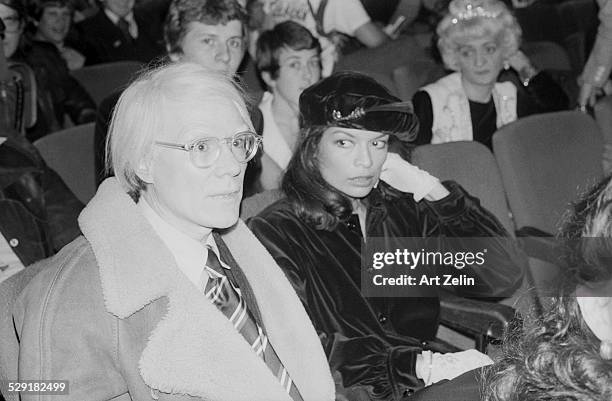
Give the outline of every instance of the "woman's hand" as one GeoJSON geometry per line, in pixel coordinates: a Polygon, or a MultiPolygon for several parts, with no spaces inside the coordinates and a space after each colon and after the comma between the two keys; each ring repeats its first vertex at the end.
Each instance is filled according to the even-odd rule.
{"type": "Polygon", "coordinates": [[[586,106],[594,107],[596,103],[598,98],[604,96],[609,96],[612,92],[612,81],[610,80],[606,81],[602,89],[590,83],[586,82],[580,82],[583,79],[579,79],[580,89],[578,100],[578,105],[581,111],[586,112],[586,106]]]}
{"type": "Polygon", "coordinates": [[[474,349],[470,349],[465,351],[443,354],[426,351],[417,356],[416,371],[417,377],[423,380],[426,386],[433,384],[445,379],[451,380],[467,372],[493,363],[490,357],[474,349]]]}
{"type": "Polygon", "coordinates": [[[414,198],[417,202],[424,198],[431,200],[437,200],[447,196],[449,192],[440,182],[437,178],[424,171],[404,160],[397,153],[388,153],[387,158],[382,167],[380,179],[384,181],[401,192],[412,193],[414,198]]]}
{"type": "Polygon", "coordinates": [[[519,50],[507,60],[509,64],[514,70],[518,72],[520,78],[524,85],[527,86],[530,79],[534,77],[539,71],[534,67],[529,59],[523,52],[519,50]]]}

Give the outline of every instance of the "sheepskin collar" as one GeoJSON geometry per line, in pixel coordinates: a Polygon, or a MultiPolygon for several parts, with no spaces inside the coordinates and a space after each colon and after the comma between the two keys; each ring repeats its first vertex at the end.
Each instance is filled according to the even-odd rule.
{"type": "MultiPolygon", "coordinates": [[[[248,345],[223,314],[198,291],[179,270],[171,254],[127,194],[121,188],[115,178],[109,178],[101,185],[97,193],[79,217],[82,232],[91,245],[98,263],[105,305],[109,312],[121,319],[127,318],[151,302],[163,297],[168,297],[168,311],[151,334],[139,362],[140,374],[147,385],[161,392],[187,394],[208,400],[231,401],[276,400],[291,401],[289,397],[263,361],[254,354],[248,345]]],[[[271,343],[296,384],[305,401],[334,400],[334,383],[319,339],[295,292],[274,260],[241,220],[234,227],[221,235],[251,286],[259,307],[264,326],[271,343]]]]}

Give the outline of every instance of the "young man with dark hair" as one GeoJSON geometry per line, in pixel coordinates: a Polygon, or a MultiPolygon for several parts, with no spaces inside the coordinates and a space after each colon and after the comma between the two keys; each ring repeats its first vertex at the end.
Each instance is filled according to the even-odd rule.
{"type": "Polygon", "coordinates": [[[273,29],[262,33],[257,44],[257,66],[261,77],[268,87],[259,105],[264,121],[264,152],[261,159],[262,168],[260,182],[263,189],[273,189],[279,187],[282,174],[287,166],[295,148],[299,135],[298,119],[299,115],[299,97],[303,90],[321,79],[321,47],[319,41],[303,26],[293,21],[286,21],[276,25],[273,29]]]}

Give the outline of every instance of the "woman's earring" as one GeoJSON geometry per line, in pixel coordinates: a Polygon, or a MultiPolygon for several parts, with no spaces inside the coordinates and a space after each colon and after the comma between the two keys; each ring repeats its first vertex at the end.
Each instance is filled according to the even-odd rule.
{"type": "Polygon", "coordinates": [[[510,69],[510,65],[508,61],[506,60],[505,59],[503,67],[506,71],[510,69]]]}

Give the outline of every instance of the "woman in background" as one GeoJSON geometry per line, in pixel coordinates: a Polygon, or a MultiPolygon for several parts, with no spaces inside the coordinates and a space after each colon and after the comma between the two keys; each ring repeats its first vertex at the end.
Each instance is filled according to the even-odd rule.
{"type": "Polygon", "coordinates": [[[290,160],[299,138],[299,97],[303,90],[319,80],[321,76],[321,48],[318,40],[302,25],[290,20],[276,25],[273,29],[262,33],[257,42],[257,67],[261,77],[269,90],[264,93],[259,106],[264,120],[262,166],[260,181],[263,189],[279,188],[282,175],[290,160]]]}
{"type": "Polygon", "coordinates": [[[518,23],[505,4],[498,0],[453,0],[449,6],[449,12],[437,26],[438,47],[447,68],[456,72],[422,88],[413,97],[414,108],[421,124],[416,144],[437,143],[465,140],[475,140],[492,149],[492,134],[500,127],[527,115],[566,109],[569,103],[566,94],[547,74],[538,70],[519,49],[521,31],[518,23]],[[510,67],[518,73],[518,81],[523,90],[519,90],[514,82],[497,82],[501,71],[510,67]]]}

